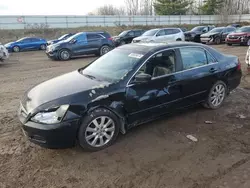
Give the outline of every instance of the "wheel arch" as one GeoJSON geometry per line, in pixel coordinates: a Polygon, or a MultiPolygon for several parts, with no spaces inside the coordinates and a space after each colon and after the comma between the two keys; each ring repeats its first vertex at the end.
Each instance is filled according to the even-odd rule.
{"type": "Polygon", "coordinates": [[[110,111],[117,116],[120,121],[120,131],[122,134],[126,134],[127,130],[126,123],[126,114],[124,109],[124,105],[123,102],[113,101],[112,103],[108,104],[90,105],[87,108],[86,114],[84,115],[90,115],[94,110],[102,108],[110,111]]]}

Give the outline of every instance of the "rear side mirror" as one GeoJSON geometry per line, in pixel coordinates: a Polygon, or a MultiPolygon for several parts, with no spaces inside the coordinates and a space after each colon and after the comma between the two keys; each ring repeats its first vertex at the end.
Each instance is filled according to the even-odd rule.
{"type": "Polygon", "coordinates": [[[137,75],[136,74],[134,82],[137,83],[145,83],[151,80],[152,76],[148,74],[142,73],[141,73],[137,75]]]}

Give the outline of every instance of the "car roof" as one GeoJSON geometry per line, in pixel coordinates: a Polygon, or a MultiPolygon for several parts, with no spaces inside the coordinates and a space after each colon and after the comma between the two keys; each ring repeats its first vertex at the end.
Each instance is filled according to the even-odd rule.
{"type": "Polygon", "coordinates": [[[125,45],[118,47],[119,49],[140,51],[141,52],[146,53],[152,51],[156,51],[164,49],[176,47],[191,46],[204,47],[204,45],[203,44],[188,42],[175,41],[177,42],[161,43],[133,43],[125,45]]]}

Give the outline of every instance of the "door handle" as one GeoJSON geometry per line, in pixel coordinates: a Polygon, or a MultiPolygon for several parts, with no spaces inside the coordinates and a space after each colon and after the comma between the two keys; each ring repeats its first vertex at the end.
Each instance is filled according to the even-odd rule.
{"type": "Polygon", "coordinates": [[[217,71],[217,69],[216,68],[212,68],[208,71],[211,73],[213,73],[217,71]]]}

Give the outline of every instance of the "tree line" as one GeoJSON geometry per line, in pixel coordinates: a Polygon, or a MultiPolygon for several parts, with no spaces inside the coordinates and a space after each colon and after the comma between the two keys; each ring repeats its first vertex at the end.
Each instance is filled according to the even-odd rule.
{"type": "Polygon", "coordinates": [[[103,6],[98,7],[94,12],[89,13],[89,15],[208,15],[221,14],[225,15],[240,14],[250,14],[250,0],[124,0],[125,6],[120,7],[116,7],[110,4],[107,4],[103,6]]]}

